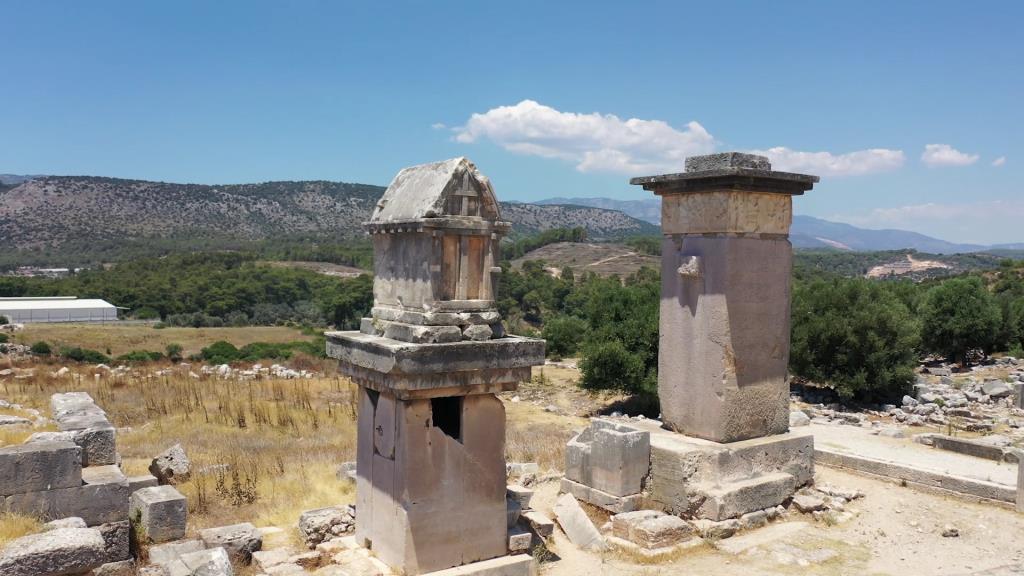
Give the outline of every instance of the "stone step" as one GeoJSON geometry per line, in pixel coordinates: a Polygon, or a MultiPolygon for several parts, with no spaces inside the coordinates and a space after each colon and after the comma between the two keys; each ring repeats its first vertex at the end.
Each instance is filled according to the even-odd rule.
{"type": "Polygon", "coordinates": [[[703,495],[705,499],[699,508],[697,516],[717,521],[735,518],[747,513],[779,505],[793,494],[798,484],[793,475],[783,472],[772,472],[746,479],[710,486],[694,486],[694,492],[703,495]]]}

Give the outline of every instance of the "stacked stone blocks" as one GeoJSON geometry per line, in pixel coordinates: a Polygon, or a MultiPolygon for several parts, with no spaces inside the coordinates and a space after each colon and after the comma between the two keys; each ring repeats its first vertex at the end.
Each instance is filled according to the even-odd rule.
{"type": "Polygon", "coordinates": [[[569,441],[566,447],[566,472],[562,482],[562,491],[571,493],[579,499],[617,513],[633,511],[638,508],[649,469],[651,448],[649,432],[605,419],[593,419],[590,426],[569,441]]]}

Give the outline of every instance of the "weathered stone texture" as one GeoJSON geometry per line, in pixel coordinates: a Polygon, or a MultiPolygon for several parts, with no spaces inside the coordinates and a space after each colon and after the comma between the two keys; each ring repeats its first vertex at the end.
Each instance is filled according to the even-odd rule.
{"type": "Polygon", "coordinates": [[[6,496],[55,489],[76,487],[81,485],[81,448],[68,442],[35,442],[0,448],[0,496],[6,496]]]}
{"type": "Polygon", "coordinates": [[[8,543],[0,552],[0,574],[7,576],[60,576],[81,574],[103,564],[106,551],[103,538],[97,530],[86,528],[63,528],[24,537],[8,543]]]}
{"type": "Polygon", "coordinates": [[[792,221],[792,199],[789,195],[766,193],[751,193],[723,190],[682,195],[668,195],[662,198],[662,230],[664,234],[686,234],[731,233],[788,235],[792,221]]]}
{"type": "Polygon", "coordinates": [[[191,472],[191,463],[186,454],[183,448],[180,444],[176,444],[152,460],[149,470],[150,472],[156,478],[160,484],[173,484],[186,481],[190,478],[191,472]]]}
{"type": "Polygon", "coordinates": [[[256,527],[249,522],[232,525],[201,530],[199,534],[202,541],[207,548],[223,548],[234,562],[246,565],[251,563],[253,553],[259,551],[262,546],[262,537],[256,527]]]}
{"type": "Polygon", "coordinates": [[[171,486],[159,486],[141,489],[131,494],[129,514],[133,529],[148,542],[159,543],[180,539],[185,535],[187,516],[186,498],[171,486]]]}
{"type": "Polygon", "coordinates": [[[788,240],[735,237],[667,237],[663,245],[659,367],[659,393],[664,423],[680,433],[719,442],[730,442],[787,432],[789,417],[787,373],[789,353],[791,246],[788,240]],[[676,271],[683,259],[693,256],[702,257],[704,273],[700,278],[682,277],[676,271]]]}
{"type": "Polygon", "coordinates": [[[648,432],[607,420],[593,419],[590,426],[571,440],[566,446],[566,478],[614,496],[627,496],[641,492],[650,464],[650,436],[648,432]]]}
{"type": "Polygon", "coordinates": [[[575,498],[570,494],[562,494],[557,500],[553,510],[556,518],[569,540],[575,545],[585,550],[599,550],[604,549],[606,545],[603,537],[583,510],[575,498]]]}
{"type": "Polygon", "coordinates": [[[34,514],[46,519],[55,519],[73,516],[81,518],[90,526],[126,520],[128,510],[128,487],[127,480],[122,477],[95,478],[93,483],[73,487],[18,494],[6,497],[5,504],[9,509],[28,514],[34,514]]]}

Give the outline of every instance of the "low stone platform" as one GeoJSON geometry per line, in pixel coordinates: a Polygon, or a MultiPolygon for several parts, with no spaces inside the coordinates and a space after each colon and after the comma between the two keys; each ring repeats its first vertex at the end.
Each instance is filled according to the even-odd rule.
{"type": "Polygon", "coordinates": [[[668,512],[686,517],[704,518],[717,521],[733,518],[780,504],[792,496],[796,489],[813,481],[814,467],[814,437],[806,432],[794,432],[724,444],[686,436],[662,428],[660,422],[652,420],[630,423],[636,427],[650,432],[651,456],[651,471],[646,493],[651,504],[668,512]]]}
{"type": "Polygon", "coordinates": [[[566,478],[561,478],[560,492],[571,494],[579,500],[616,514],[641,510],[644,496],[640,493],[623,496],[617,496],[566,478]]]}
{"type": "Polygon", "coordinates": [[[532,556],[525,554],[518,554],[477,562],[470,564],[429,573],[423,576],[537,576],[538,572],[537,564],[532,556]]]}

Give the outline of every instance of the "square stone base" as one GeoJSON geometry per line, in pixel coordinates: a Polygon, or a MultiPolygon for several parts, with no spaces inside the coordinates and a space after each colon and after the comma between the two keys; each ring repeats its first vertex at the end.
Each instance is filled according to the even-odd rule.
{"type": "Polygon", "coordinates": [[[644,495],[640,493],[624,496],[613,495],[566,478],[562,478],[560,489],[562,493],[572,494],[576,499],[604,509],[616,514],[640,510],[644,495]]]}
{"type": "Polygon", "coordinates": [[[646,490],[650,506],[689,518],[702,518],[718,521],[735,518],[747,513],[779,505],[791,497],[798,488],[813,482],[814,456],[813,435],[803,432],[791,432],[730,443],[719,443],[686,436],[662,429],[656,420],[631,424],[651,432],[651,471],[646,490]]]}
{"type": "Polygon", "coordinates": [[[538,572],[537,564],[532,556],[525,554],[518,554],[477,562],[470,564],[429,573],[424,576],[537,576],[538,572]]]}

